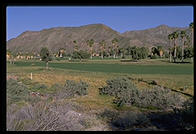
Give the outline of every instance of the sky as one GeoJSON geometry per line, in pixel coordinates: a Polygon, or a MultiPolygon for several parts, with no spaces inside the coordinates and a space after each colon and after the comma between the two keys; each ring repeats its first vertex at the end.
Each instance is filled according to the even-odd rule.
{"type": "Polygon", "coordinates": [[[102,23],[121,33],[128,31],[137,30],[142,30],[150,28],[156,27],[163,24],[173,27],[187,27],[193,20],[193,6],[55,6],[22,6],[8,6],[6,10],[6,32],[7,40],[15,38],[25,31],[39,31],[43,29],[46,29],[54,27],[76,27],[84,25],[102,23]]]}

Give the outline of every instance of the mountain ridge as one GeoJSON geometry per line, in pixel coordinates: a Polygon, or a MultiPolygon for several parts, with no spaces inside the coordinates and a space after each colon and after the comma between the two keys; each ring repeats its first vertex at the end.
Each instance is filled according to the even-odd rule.
{"type": "Polygon", "coordinates": [[[88,48],[86,41],[90,39],[94,39],[95,41],[95,49],[97,52],[99,48],[98,43],[103,40],[105,40],[107,44],[111,46],[111,40],[116,37],[119,41],[119,47],[136,46],[145,46],[149,47],[159,45],[163,45],[164,47],[168,47],[169,42],[167,38],[168,34],[177,30],[188,30],[185,28],[180,28],[170,27],[166,25],[163,24],[156,27],[143,30],[127,31],[123,33],[119,33],[119,32],[104,24],[100,23],[95,23],[97,24],[92,24],[84,25],[77,27],[56,27],[45,29],[43,29],[39,31],[31,31],[29,30],[25,31],[15,38],[13,38],[7,41],[7,49],[10,49],[11,51],[18,52],[39,52],[42,46],[43,47],[48,47],[50,51],[55,52],[56,52],[61,48],[65,48],[69,54],[70,53],[73,52],[74,46],[73,40],[74,41],[75,39],[78,43],[80,49],[83,50],[87,50],[88,48]]]}

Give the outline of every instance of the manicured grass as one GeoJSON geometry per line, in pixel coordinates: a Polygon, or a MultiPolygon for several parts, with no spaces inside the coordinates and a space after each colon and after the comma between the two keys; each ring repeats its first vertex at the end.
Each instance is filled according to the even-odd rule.
{"type": "MultiPolygon", "coordinates": [[[[149,64],[150,65],[142,64],[111,64],[93,63],[94,64],[88,63],[51,63],[53,62],[49,63],[49,67],[54,68],[66,69],[84,71],[95,72],[114,73],[118,73],[137,74],[171,74],[176,75],[193,74],[193,65],[191,64],[166,64],[161,65],[149,64]]],[[[30,66],[37,66],[44,67],[46,63],[42,62],[27,62],[19,61],[14,64],[19,67],[30,66]]]]}

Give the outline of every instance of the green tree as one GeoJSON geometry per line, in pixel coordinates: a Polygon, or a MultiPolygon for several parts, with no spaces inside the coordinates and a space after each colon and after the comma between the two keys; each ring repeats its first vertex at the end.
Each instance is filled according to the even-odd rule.
{"type": "Polygon", "coordinates": [[[90,58],[90,54],[85,51],[81,50],[79,51],[74,51],[72,57],[74,59],[81,59],[79,60],[84,59],[90,58]]]}
{"type": "Polygon", "coordinates": [[[184,51],[184,58],[187,59],[185,58],[190,58],[194,57],[194,50],[192,46],[189,46],[185,48],[184,51]]]}
{"type": "Polygon", "coordinates": [[[152,55],[158,55],[159,51],[158,51],[157,47],[152,47],[151,50],[152,55]]]}
{"type": "Polygon", "coordinates": [[[51,61],[51,57],[49,51],[46,47],[43,47],[40,52],[40,56],[42,61],[45,61],[46,65],[46,69],[48,69],[48,62],[51,61]]]}
{"type": "Polygon", "coordinates": [[[120,48],[119,51],[120,55],[121,53],[121,58],[125,58],[125,48],[120,48]]]}

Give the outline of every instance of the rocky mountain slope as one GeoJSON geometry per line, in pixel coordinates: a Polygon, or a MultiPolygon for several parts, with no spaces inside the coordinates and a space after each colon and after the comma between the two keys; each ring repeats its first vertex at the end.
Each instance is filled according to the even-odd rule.
{"type": "Polygon", "coordinates": [[[147,47],[159,45],[163,45],[164,47],[168,47],[168,42],[167,35],[177,30],[183,30],[187,29],[188,31],[188,28],[177,28],[169,27],[165,25],[161,25],[155,28],[145,29],[147,30],[133,31],[128,31],[122,34],[103,24],[89,24],[91,25],[87,25],[78,27],[59,27],[41,30],[42,31],[26,31],[17,37],[12,39],[7,42],[7,49],[8,49],[15,52],[39,52],[42,47],[48,47],[49,50],[55,53],[61,48],[65,48],[67,53],[68,53],[72,52],[74,48],[74,44],[73,41],[76,40],[78,44],[79,48],[80,49],[85,50],[89,49],[86,43],[87,40],[94,39],[95,42],[94,49],[98,51],[99,47],[98,43],[103,40],[105,40],[107,45],[108,46],[112,46],[111,40],[116,37],[119,41],[118,45],[120,47],[135,46],[133,45],[140,46],[147,46],[147,47]]]}

